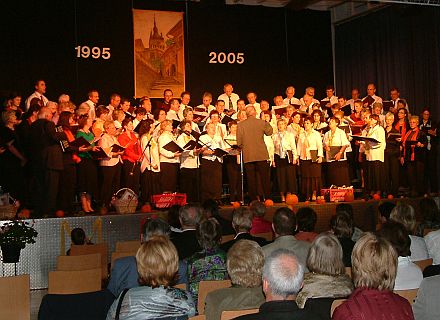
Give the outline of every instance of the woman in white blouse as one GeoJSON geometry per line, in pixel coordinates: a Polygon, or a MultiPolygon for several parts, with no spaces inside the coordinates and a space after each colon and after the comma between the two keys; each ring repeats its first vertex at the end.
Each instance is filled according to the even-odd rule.
{"type": "Polygon", "coordinates": [[[301,191],[306,199],[316,200],[316,194],[321,188],[321,165],[323,158],[323,149],[321,136],[318,131],[314,130],[312,126],[313,118],[309,116],[304,121],[304,130],[299,134],[297,145],[297,149],[299,156],[302,179],[301,184],[301,191]]]}
{"type": "MultiPolygon", "coordinates": [[[[182,154],[180,160],[180,177],[179,182],[180,190],[184,191],[187,195],[187,202],[198,202],[199,172],[199,156],[200,149],[194,148],[189,149],[184,147],[191,141],[197,141],[191,134],[193,129],[192,125],[193,123],[189,120],[183,120],[180,125],[180,128],[182,132],[177,139],[177,143],[181,148],[186,150],[182,154]]],[[[189,110],[185,108],[184,115],[186,110],[189,110]]]]}
{"type": "Polygon", "coordinates": [[[207,134],[201,136],[199,141],[204,147],[202,148],[201,169],[201,202],[210,199],[218,200],[221,198],[222,188],[222,165],[223,161],[222,157],[218,157],[214,154],[216,148],[225,149],[225,145],[223,139],[218,135],[216,135],[216,127],[215,123],[210,122],[205,127],[207,134]]]}
{"type": "Polygon", "coordinates": [[[161,183],[163,192],[175,192],[177,187],[177,182],[180,159],[179,159],[181,154],[179,151],[173,152],[165,149],[164,146],[165,146],[172,141],[177,142],[172,132],[173,130],[172,121],[168,120],[164,120],[160,126],[160,135],[158,139],[161,174],[161,183]]]}
{"type": "Polygon", "coordinates": [[[384,179],[385,175],[384,168],[384,153],[386,145],[386,138],[384,129],[379,124],[379,116],[375,114],[369,115],[369,127],[363,133],[368,137],[373,138],[378,141],[378,143],[365,141],[361,143],[360,150],[360,162],[363,152],[366,157],[366,163],[364,175],[366,193],[376,193],[385,190],[384,185],[385,184],[384,179]]]}
{"type": "Polygon", "coordinates": [[[154,121],[150,119],[148,119],[138,124],[140,125],[139,132],[141,147],[143,154],[141,165],[141,198],[144,203],[151,202],[152,195],[159,194],[162,189],[160,183],[160,163],[157,139],[154,137],[153,132],[155,130],[154,121]]]}
{"type": "Polygon", "coordinates": [[[329,126],[330,130],[325,133],[323,141],[323,145],[326,152],[327,172],[326,182],[328,186],[332,185],[339,186],[348,186],[350,182],[349,178],[348,165],[346,159],[346,150],[350,144],[344,130],[338,128],[340,121],[337,117],[332,117],[329,121],[329,126]]]}
{"type": "Polygon", "coordinates": [[[286,195],[293,193],[297,193],[297,183],[296,172],[298,155],[294,135],[286,130],[287,124],[283,118],[277,121],[278,132],[272,135],[275,156],[273,165],[276,169],[279,190],[282,202],[285,202],[286,195]]]}

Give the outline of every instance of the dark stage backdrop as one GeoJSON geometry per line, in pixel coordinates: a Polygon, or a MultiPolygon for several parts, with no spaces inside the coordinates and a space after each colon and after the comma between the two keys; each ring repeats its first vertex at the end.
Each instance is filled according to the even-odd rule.
{"type": "Polygon", "coordinates": [[[377,84],[377,95],[389,100],[389,91],[394,85],[400,89],[401,97],[407,99],[412,113],[419,114],[424,107],[431,107],[434,118],[439,119],[440,94],[439,96],[440,80],[440,9],[435,7],[411,6],[392,6],[355,20],[336,26],[335,30],[336,42],[336,74],[338,93],[350,96],[352,86],[358,86],[365,97],[367,83],[372,82],[377,84]]]}
{"type": "Polygon", "coordinates": [[[250,90],[256,91],[260,98],[272,99],[274,95],[283,94],[287,85],[296,85],[298,98],[303,94],[305,87],[311,85],[316,87],[318,97],[324,96],[324,87],[332,81],[332,67],[330,17],[328,12],[303,11],[299,12],[290,11],[284,8],[273,8],[246,6],[207,5],[202,3],[187,3],[183,1],[97,0],[62,0],[17,1],[5,0],[0,2],[2,15],[0,57],[0,88],[2,96],[11,91],[18,91],[25,99],[33,90],[33,81],[38,78],[46,79],[48,99],[55,100],[62,93],[68,93],[77,104],[86,99],[87,91],[92,88],[99,89],[102,103],[108,103],[108,96],[115,91],[124,96],[134,97],[134,74],[132,8],[154,10],[180,11],[185,13],[186,89],[192,92],[192,105],[200,104],[203,91],[211,91],[215,97],[222,92],[222,85],[227,82],[233,83],[236,91],[242,96],[250,90]],[[224,57],[221,53],[233,53],[236,59],[241,52],[244,63],[220,63],[224,57]],[[99,48],[99,52],[89,52],[88,58],[82,57],[84,47],[99,48]],[[215,53],[217,63],[209,63],[214,56],[211,52],[215,53]]]}

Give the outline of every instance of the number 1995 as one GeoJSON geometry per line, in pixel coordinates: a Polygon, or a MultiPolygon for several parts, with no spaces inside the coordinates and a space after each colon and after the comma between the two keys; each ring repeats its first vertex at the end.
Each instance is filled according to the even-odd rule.
{"type": "Polygon", "coordinates": [[[78,46],[74,48],[76,50],[77,58],[82,58],[86,59],[90,57],[90,56],[95,59],[97,59],[101,58],[106,60],[111,58],[110,48],[104,48],[94,47],[90,48],[89,46],[78,46]]]}

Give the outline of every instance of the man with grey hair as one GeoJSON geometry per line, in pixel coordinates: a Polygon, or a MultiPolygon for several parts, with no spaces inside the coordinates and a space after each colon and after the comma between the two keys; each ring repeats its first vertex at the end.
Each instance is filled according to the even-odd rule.
{"type": "Polygon", "coordinates": [[[293,252],[285,249],[278,249],[270,254],[265,260],[263,271],[263,291],[266,297],[266,302],[261,305],[258,313],[245,315],[234,319],[246,320],[249,319],[281,319],[300,320],[304,319],[311,320],[318,320],[323,318],[309,310],[299,308],[295,302],[296,296],[301,289],[303,284],[304,268],[298,261],[293,252]]]}
{"type": "Polygon", "coordinates": [[[248,192],[251,201],[257,199],[259,189],[258,185],[261,180],[260,190],[263,190],[263,194],[265,198],[269,198],[270,194],[270,173],[269,156],[266,145],[264,141],[264,136],[271,136],[273,132],[272,126],[267,122],[261,119],[256,119],[256,112],[254,106],[247,106],[246,109],[247,119],[239,122],[237,129],[237,145],[241,148],[243,156],[243,160],[246,171],[248,182],[248,192]]]}
{"type": "Polygon", "coordinates": [[[180,260],[182,260],[189,257],[201,249],[196,236],[196,228],[200,221],[202,217],[202,209],[198,206],[190,205],[186,205],[181,207],[179,211],[179,218],[182,228],[182,232],[172,232],[170,238],[177,250],[180,260]]]}

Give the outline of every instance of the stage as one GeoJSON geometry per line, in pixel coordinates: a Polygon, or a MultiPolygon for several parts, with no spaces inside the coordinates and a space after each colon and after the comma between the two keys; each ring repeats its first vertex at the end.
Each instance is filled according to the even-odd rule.
{"type": "MultiPolygon", "coordinates": [[[[47,288],[49,271],[55,270],[57,256],[65,253],[70,246],[70,230],[76,227],[82,227],[93,243],[106,242],[109,250],[108,254],[109,262],[117,241],[134,240],[139,238],[141,221],[152,214],[167,220],[167,211],[154,211],[149,213],[94,215],[28,220],[39,233],[35,244],[28,245],[21,252],[20,262],[15,265],[11,263],[2,263],[1,276],[10,276],[15,274],[15,266],[17,274],[30,274],[31,284],[31,289],[40,289],[47,288]]],[[[355,225],[365,231],[374,230],[377,222],[377,208],[381,201],[368,201],[357,200],[349,203],[353,206],[355,225]]],[[[321,204],[300,202],[293,207],[294,211],[301,207],[308,206],[312,207],[317,213],[318,218],[315,230],[321,232],[329,230],[330,220],[338,203],[329,203],[321,204]]],[[[413,205],[420,218],[418,203],[420,199],[403,198],[390,200],[394,202],[400,201],[413,205]]],[[[230,206],[225,206],[220,209],[220,214],[227,219],[231,219],[234,208],[230,206]]],[[[276,209],[285,206],[285,204],[276,204],[267,210],[266,219],[271,221],[276,209]]],[[[6,221],[0,221],[1,226],[6,221]]],[[[435,202],[439,202],[438,196],[435,202]]],[[[384,199],[383,201],[391,201],[384,199]]]]}

